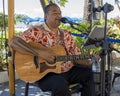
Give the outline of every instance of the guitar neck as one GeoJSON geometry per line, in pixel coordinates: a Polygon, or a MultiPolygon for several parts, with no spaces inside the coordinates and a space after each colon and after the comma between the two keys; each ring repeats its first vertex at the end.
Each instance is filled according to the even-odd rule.
{"type": "Polygon", "coordinates": [[[72,61],[85,59],[89,59],[90,57],[91,56],[79,55],[70,55],[66,56],[58,56],[56,57],[56,61],[72,61]]]}

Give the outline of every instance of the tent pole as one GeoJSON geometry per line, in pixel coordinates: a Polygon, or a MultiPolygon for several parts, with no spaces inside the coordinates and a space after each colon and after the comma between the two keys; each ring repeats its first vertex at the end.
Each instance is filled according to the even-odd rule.
{"type": "MultiPolygon", "coordinates": [[[[10,43],[10,42],[14,36],[14,0],[8,0],[8,43],[10,43]]],[[[13,65],[12,55],[11,54],[11,58],[10,60],[8,56],[8,65],[9,69],[8,67],[9,75],[9,91],[11,95],[12,93],[12,96],[15,95],[15,75],[13,65]]],[[[13,49],[9,48],[9,51],[13,54],[12,50],[13,49]]]]}

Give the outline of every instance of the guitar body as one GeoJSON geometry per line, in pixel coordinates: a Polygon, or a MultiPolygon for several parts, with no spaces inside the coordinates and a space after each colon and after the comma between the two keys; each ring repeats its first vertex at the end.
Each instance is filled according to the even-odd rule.
{"type": "MultiPolygon", "coordinates": [[[[47,74],[50,72],[59,73],[61,73],[61,65],[62,61],[54,63],[55,64],[49,64],[48,62],[41,58],[38,58],[38,67],[37,69],[34,63],[34,56],[21,53],[17,52],[15,54],[15,68],[18,75],[21,80],[28,82],[34,82],[41,79],[42,78],[47,74]]],[[[40,46],[37,44],[34,43],[30,44],[30,45],[39,49],[41,48],[54,51],[56,54],[56,56],[61,56],[66,55],[66,53],[63,47],[59,45],[57,46],[51,47],[53,48],[48,48],[41,46],[40,46]]]]}

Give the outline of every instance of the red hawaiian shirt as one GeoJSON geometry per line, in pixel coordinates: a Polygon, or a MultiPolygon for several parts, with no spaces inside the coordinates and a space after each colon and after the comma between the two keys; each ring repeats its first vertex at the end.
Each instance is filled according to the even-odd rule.
{"type": "MultiPolygon", "coordinates": [[[[40,43],[42,45],[46,47],[51,47],[57,45],[62,45],[66,51],[67,55],[78,55],[80,54],[80,50],[78,49],[76,44],[71,34],[71,32],[66,30],[60,29],[59,33],[60,34],[56,36],[56,34],[49,29],[46,24],[40,24],[42,25],[32,27],[25,31],[20,33],[18,36],[19,37],[26,41],[27,43],[32,42],[40,43]],[[61,36],[61,32],[63,33],[61,36]],[[62,39],[64,40],[61,40],[62,39]]],[[[64,72],[65,72],[72,68],[73,65],[71,61],[67,61],[69,62],[65,62],[61,64],[61,71],[64,72]]]]}

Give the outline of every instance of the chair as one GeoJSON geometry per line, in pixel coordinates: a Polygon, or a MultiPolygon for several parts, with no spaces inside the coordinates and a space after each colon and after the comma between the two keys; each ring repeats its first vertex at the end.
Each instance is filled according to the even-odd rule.
{"type": "MultiPolygon", "coordinates": [[[[82,85],[78,84],[72,84],[69,86],[71,94],[78,93],[76,92],[81,92],[82,88],[82,85]]],[[[34,83],[31,83],[27,82],[25,88],[25,96],[28,96],[29,88],[30,84],[32,86],[34,86],[38,87],[38,85],[34,83]]]]}

